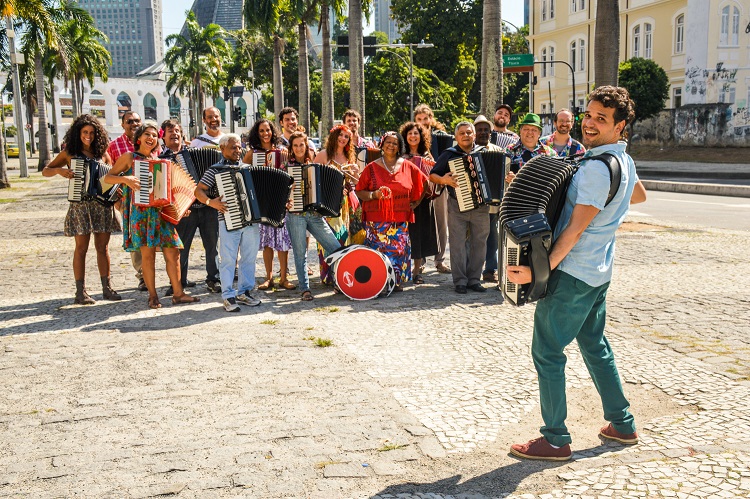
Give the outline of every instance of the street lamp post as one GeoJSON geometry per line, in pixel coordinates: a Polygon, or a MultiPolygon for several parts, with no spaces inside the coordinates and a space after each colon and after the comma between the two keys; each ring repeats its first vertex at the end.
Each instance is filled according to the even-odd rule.
{"type": "Polygon", "coordinates": [[[572,78],[572,82],[573,104],[572,109],[574,116],[577,116],[576,88],[575,79],[575,71],[573,67],[566,61],[559,60],[553,60],[547,61],[534,62],[534,64],[564,64],[570,69],[572,78]]]}
{"type": "MultiPolygon", "coordinates": [[[[433,48],[434,44],[421,42],[419,43],[378,45],[377,47],[392,48],[402,48],[409,47],[409,54],[410,90],[410,116],[413,121],[414,117],[414,88],[413,65],[413,58],[414,48],[433,48]]],[[[401,56],[394,52],[390,52],[397,55],[401,56]]]]}
{"type": "Polygon", "coordinates": [[[28,171],[24,133],[24,128],[21,105],[21,92],[20,79],[18,71],[19,57],[23,57],[20,53],[16,53],[15,48],[15,31],[14,33],[12,22],[10,17],[6,17],[6,33],[9,43],[9,48],[11,60],[11,70],[13,82],[14,106],[14,116],[17,132],[17,139],[19,150],[20,172],[20,177],[29,177],[28,171]]]}

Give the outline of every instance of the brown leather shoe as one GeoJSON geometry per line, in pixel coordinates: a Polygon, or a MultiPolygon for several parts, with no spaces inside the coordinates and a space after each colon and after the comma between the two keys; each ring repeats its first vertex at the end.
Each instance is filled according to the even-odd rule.
{"type": "Polygon", "coordinates": [[[513,444],[510,449],[511,454],[523,458],[537,460],[562,461],[571,460],[572,454],[569,443],[557,449],[551,446],[543,436],[523,444],[513,444]]]}
{"type": "Polygon", "coordinates": [[[599,435],[605,439],[616,441],[623,444],[628,445],[638,444],[638,437],[637,432],[626,434],[617,431],[610,422],[609,424],[601,429],[599,435]]]}
{"type": "Polygon", "coordinates": [[[488,273],[484,273],[482,278],[484,282],[496,283],[498,282],[497,273],[495,272],[486,272],[488,273]]]}

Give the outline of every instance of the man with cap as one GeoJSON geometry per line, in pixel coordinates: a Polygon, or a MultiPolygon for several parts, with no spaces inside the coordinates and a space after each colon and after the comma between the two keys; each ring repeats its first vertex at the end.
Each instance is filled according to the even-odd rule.
{"type": "Polygon", "coordinates": [[[528,113],[520,123],[518,128],[520,137],[519,142],[509,148],[507,152],[511,157],[511,168],[512,172],[507,180],[508,181],[512,180],[513,176],[526,163],[534,157],[541,155],[552,156],[557,156],[554,150],[548,146],[541,144],[540,140],[542,131],[541,120],[537,114],[532,113],[528,113]]]}
{"type": "MultiPolygon", "coordinates": [[[[498,234],[499,206],[489,206],[489,214],[490,230],[486,245],[485,267],[483,273],[483,281],[493,283],[497,283],[498,247],[498,234]]],[[[476,144],[480,146],[484,146],[491,151],[502,151],[502,148],[490,142],[490,136],[492,128],[492,123],[483,115],[478,115],[474,121],[476,136],[476,144]]]]}
{"type": "Polygon", "coordinates": [[[555,118],[555,132],[540,139],[541,143],[554,149],[558,156],[563,157],[569,157],[585,153],[586,149],[581,143],[571,137],[570,133],[574,124],[573,112],[565,108],[558,111],[555,118]]]}
{"type": "Polygon", "coordinates": [[[506,128],[509,126],[513,112],[511,106],[507,104],[500,104],[496,109],[494,117],[494,127],[491,136],[491,142],[505,149],[511,146],[519,141],[519,136],[506,128]]]}

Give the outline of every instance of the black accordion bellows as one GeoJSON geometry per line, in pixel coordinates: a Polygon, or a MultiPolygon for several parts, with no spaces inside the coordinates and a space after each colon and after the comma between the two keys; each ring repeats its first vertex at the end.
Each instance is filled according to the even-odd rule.
{"type": "Polygon", "coordinates": [[[312,164],[287,164],[287,171],[294,181],[295,185],[293,192],[293,206],[290,213],[301,213],[308,210],[314,210],[323,216],[332,217],[339,217],[343,193],[344,174],[333,166],[314,163],[312,164]]]}
{"type": "Polygon", "coordinates": [[[432,133],[431,138],[432,143],[436,149],[437,153],[435,159],[447,149],[453,146],[454,142],[454,136],[443,132],[444,133],[432,133]]]}
{"type": "Polygon", "coordinates": [[[499,218],[500,225],[503,229],[502,248],[503,257],[501,287],[504,296],[514,305],[521,305],[535,301],[544,296],[550,274],[549,251],[552,245],[552,236],[564,204],[568,185],[577,167],[576,163],[553,157],[539,156],[533,158],[521,168],[506,190],[501,204],[499,218]],[[506,265],[525,265],[530,267],[532,272],[532,283],[517,285],[507,279],[506,265]]]}
{"type": "Polygon", "coordinates": [[[177,161],[180,166],[191,175],[196,183],[200,182],[203,175],[208,168],[222,160],[223,156],[220,150],[212,148],[189,148],[179,151],[175,156],[177,161]]]}

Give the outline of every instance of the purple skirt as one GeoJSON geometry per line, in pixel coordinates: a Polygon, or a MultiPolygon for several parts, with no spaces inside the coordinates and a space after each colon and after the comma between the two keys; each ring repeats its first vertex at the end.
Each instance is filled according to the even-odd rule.
{"type": "Polygon", "coordinates": [[[279,228],[277,228],[265,225],[260,225],[259,234],[260,232],[260,250],[269,247],[277,251],[289,251],[291,248],[291,240],[286,226],[279,228]]]}

